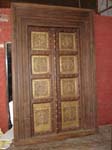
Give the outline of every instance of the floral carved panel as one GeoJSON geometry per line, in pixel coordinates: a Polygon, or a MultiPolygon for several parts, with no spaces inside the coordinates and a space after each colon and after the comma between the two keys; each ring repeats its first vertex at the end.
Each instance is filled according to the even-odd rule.
{"type": "Polygon", "coordinates": [[[68,50],[71,51],[69,50],[74,51],[75,50],[76,52],[76,40],[75,33],[61,33],[60,31],[59,36],[59,49],[62,50],[68,50]]]}
{"type": "Polygon", "coordinates": [[[51,107],[49,103],[44,103],[46,104],[35,104],[33,105],[34,117],[34,129],[35,133],[42,132],[51,131],[51,107]]]}
{"type": "Polygon", "coordinates": [[[38,74],[49,73],[49,57],[47,56],[32,56],[32,74],[38,74]]]}
{"type": "Polygon", "coordinates": [[[48,40],[49,42],[49,37],[47,32],[32,32],[31,35],[31,46],[32,50],[48,50],[49,46],[48,40]]]}
{"type": "Polygon", "coordinates": [[[60,56],[60,72],[63,74],[73,74],[78,73],[78,63],[77,56],[60,56]]]}
{"type": "Polygon", "coordinates": [[[78,78],[67,78],[65,79],[61,79],[61,97],[64,98],[68,98],[66,97],[71,98],[77,98],[79,95],[78,78]]]}
{"type": "Polygon", "coordinates": [[[74,101],[70,102],[63,102],[61,103],[62,115],[62,129],[70,128],[79,127],[79,111],[78,113],[79,106],[79,102],[77,101],[74,101]]]}
{"type": "Polygon", "coordinates": [[[50,96],[50,80],[48,79],[37,79],[32,81],[33,96],[34,99],[39,98],[49,98],[50,96]]]}

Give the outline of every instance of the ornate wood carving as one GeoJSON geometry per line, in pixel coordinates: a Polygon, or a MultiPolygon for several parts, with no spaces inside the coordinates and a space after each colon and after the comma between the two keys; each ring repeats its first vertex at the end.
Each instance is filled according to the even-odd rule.
{"type": "Polygon", "coordinates": [[[49,57],[47,56],[32,56],[32,74],[40,74],[49,73],[49,57]]]}
{"type": "Polygon", "coordinates": [[[77,56],[60,56],[60,73],[65,74],[74,74],[78,73],[78,61],[77,56]]]}
{"type": "Polygon", "coordinates": [[[61,103],[62,115],[62,129],[64,129],[69,128],[67,129],[71,128],[74,128],[79,127],[79,102],[77,101],[73,101],[75,102],[63,102],[61,103]]]}
{"type": "Polygon", "coordinates": [[[36,80],[33,80],[32,83],[32,87],[33,91],[32,89],[33,93],[33,97],[34,99],[39,98],[48,98],[50,95],[50,80],[48,79],[40,79],[36,80]]]}
{"type": "Polygon", "coordinates": [[[73,33],[61,33],[60,31],[59,36],[59,46],[60,50],[76,50],[76,41],[75,34],[73,33]]]}
{"type": "Polygon", "coordinates": [[[70,79],[72,78],[68,78],[64,79],[61,79],[61,95],[64,99],[65,96],[65,98],[70,97],[77,98],[79,95],[79,91],[78,87],[79,89],[78,84],[78,80],[79,79],[75,78],[70,79]]]}
{"type": "Polygon", "coordinates": [[[49,45],[48,44],[48,33],[46,32],[32,32],[31,35],[31,46],[32,50],[48,50],[49,45]]]}
{"type": "Polygon", "coordinates": [[[92,17],[93,13],[89,10],[79,9],[64,7],[49,6],[30,4],[13,3],[12,5],[14,18],[14,34],[13,60],[13,88],[14,110],[14,128],[15,132],[14,137],[15,150],[17,145],[24,145],[51,141],[79,135],[86,135],[94,132],[96,127],[95,90],[95,76],[94,53],[93,46],[92,17]]]}
{"type": "Polygon", "coordinates": [[[43,104],[35,104],[33,105],[34,117],[34,131],[35,133],[39,133],[49,131],[51,131],[51,107],[49,103],[45,104],[47,103],[43,104]]]}

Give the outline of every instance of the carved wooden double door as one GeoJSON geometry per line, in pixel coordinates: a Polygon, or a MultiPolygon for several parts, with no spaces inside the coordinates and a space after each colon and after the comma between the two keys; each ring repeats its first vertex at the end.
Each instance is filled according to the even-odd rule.
{"type": "Polygon", "coordinates": [[[80,65],[79,56],[79,44],[78,37],[79,35],[78,30],[66,28],[46,28],[30,27],[28,32],[29,42],[29,56],[31,67],[30,65],[31,72],[30,76],[31,86],[31,96],[32,130],[32,134],[42,134],[48,132],[60,132],[66,130],[70,130],[75,129],[80,127],[80,110],[79,112],[80,106],[80,72],[79,63],[80,65]]]}
{"type": "Polygon", "coordinates": [[[13,88],[14,110],[14,145],[19,145],[33,144],[42,142],[46,142],[54,140],[58,140],[70,137],[92,134],[96,129],[96,108],[95,79],[94,51],[93,44],[92,18],[93,14],[91,10],[78,9],[66,7],[51,6],[19,3],[13,3],[12,7],[13,9],[13,42],[12,60],[13,78],[13,88]]]}

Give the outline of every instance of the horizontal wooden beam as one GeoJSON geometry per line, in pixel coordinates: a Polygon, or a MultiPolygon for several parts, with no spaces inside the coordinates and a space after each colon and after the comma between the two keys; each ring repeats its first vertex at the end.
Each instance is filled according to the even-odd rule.
{"type": "Polygon", "coordinates": [[[16,2],[31,3],[46,4],[51,5],[55,5],[68,6],[79,7],[79,0],[55,0],[57,1],[51,0],[43,0],[45,1],[39,0],[0,0],[0,7],[3,8],[10,7],[11,3],[12,2],[16,2]]]}
{"type": "Polygon", "coordinates": [[[97,0],[88,0],[90,1],[86,0],[43,0],[45,1],[39,0],[0,0],[0,8],[9,8],[11,6],[11,2],[16,2],[31,3],[46,4],[51,5],[66,6],[77,7],[86,8],[93,9],[97,10],[97,0]]]}

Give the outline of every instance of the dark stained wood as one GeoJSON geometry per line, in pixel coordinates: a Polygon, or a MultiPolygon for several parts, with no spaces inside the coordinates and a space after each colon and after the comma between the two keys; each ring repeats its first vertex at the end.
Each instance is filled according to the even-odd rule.
{"type": "Polygon", "coordinates": [[[95,60],[94,51],[93,28],[93,11],[89,10],[67,7],[55,6],[39,5],[23,3],[12,3],[13,17],[13,46],[12,57],[13,63],[13,87],[14,109],[14,149],[16,149],[16,145],[21,145],[34,144],[56,140],[60,140],[69,137],[81,136],[90,134],[95,132],[96,128],[96,102],[95,79],[95,60]],[[80,100],[80,124],[79,128],[75,129],[61,130],[61,124],[62,124],[60,115],[61,111],[60,106],[60,86],[59,88],[60,77],[78,77],[80,81],[80,95],[75,101],[80,100]],[[50,102],[52,105],[52,116],[51,118],[53,122],[52,127],[52,132],[47,132],[41,135],[37,134],[37,136],[34,132],[33,114],[32,105],[41,102],[41,103],[50,102]],[[30,32],[39,29],[37,30],[43,31],[48,31],[51,35],[51,46],[52,52],[31,52],[30,37],[30,32]],[[61,52],[54,50],[60,46],[55,45],[54,41],[58,40],[56,36],[60,30],[63,30],[71,32],[76,31],[77,39],[77,45],[78,53],[61,52]],[[31,84],[31,80],[37,78],[35,79],[46,78],[51,78],[52,86],[52,93],[51,97],[42,101],[38,101],[34,98],[32,102],[31,84]],[[59,55],[78,55],[79,61],[79,74],[75,75],[68,75],[68,74],[60,76],[59,71],[59,55]],[[42,77],[38,75],[31,75],[31,61],[30,59],[32,55],[43,55],[50,56],[51,58],[50,66],[51,70],[51,74],[42,74],[42,77]],[[54,49],[52,48],[54,44],[54,49]],[[51,100],[54,99],[54,101],[51,100]]]}
{"type": "Polygon", "coordinates": [[[0,8],[10,8],[11,4],[11,2],[12,1],[8,0],[3,1],[5,0],[0,0],[0,8]]]}
{"type": "Polygon", "coordinates": [[[45,1],[37,0],[11,0],[14,2],[20,2],[27,3],[25,2],[30,3],[34,3],[41,4],[54,5],[66,6],[70,6],[79,7],[79,0],[74,0],[76,1],[72,0],[69,0],[69,3],[68,0],[62,0],[64,1],[60,0],[55,1],[53,0],[43,0],[45,1]]]}
{"type": "Polygon", "coordinates": [[[76,7],[85,8],[97,10],[97,0],[88,0],[90,1],[86,0],[55,0],[57,1],[51,0],[43,0],[45,1],[39,0],[0,0],[0,8],[10,8],[11,6],[11,2],[27,3],[44,4],[50,5],[65,6],[76,7]]]}
{"type": "Polygon", "coordinates": [[[81,0],[81,8],[86,8],[93,9],[97,11],[98,6],[97,8],[98,3],[97,5],[98,1],[96,0],[88,0],[90,1],[86,0],[81,0]]]}
{"type": "Polygon", "coordinates": [[[55,5],[64,6],[68,6],[79,7],[79,0],[74,0],[76,1],[72,0],[67,1],[69,0],[60,0],[62,1],[58,0],[57,1],[51,0],[43,0],[45,1],[37,0],[4,0],[6,1],[2,0],[0,2],[0,7],[3,8],[7,8],[11,7],[11,2],[13,2],[26,3],[26,2],[29,3],[33,3],[37,4],[35,3],[40,4],[55,5]]]}

